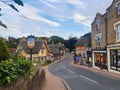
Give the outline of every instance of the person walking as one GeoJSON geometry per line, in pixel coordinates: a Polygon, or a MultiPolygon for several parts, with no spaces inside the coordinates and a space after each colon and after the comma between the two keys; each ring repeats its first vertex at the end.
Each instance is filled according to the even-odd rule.
{"type": "Polygon", "coordinates": [[[76,64],[77,60],[76,61],[77,54],[75,52],[73,59],[74,57],[74,64],[76,64]]]}

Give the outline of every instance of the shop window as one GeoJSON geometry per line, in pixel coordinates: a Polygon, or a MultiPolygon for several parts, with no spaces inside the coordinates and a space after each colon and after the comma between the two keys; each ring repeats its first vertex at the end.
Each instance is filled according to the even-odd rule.
{"type": "Polygon", "coordinates": [[[110,50],[110,63],[111,69],[115,69],[114,70],[120,71],[120,51],[116,49],[112,50],[110,50]]]}

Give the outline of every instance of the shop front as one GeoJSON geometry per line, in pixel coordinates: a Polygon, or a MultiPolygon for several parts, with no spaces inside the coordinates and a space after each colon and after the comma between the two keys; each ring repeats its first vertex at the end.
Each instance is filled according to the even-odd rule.
{"type": "Polygon", "coordinates": [[[118,45],[116,44],[115,46],[111,45],[110,47],[109,45],[107,49],[108,53],[107,55],[108,59],[108,70],[111,71],[115,71],[120,72],[120,45],[118,45]]]}
{"type": "Polygon", "coordinates": [[[106,51],[93,51],[93,57],[92,55],[93,59],[93,67],[97,67],[101,69],[107,69],[107,58],[106,51]]]}

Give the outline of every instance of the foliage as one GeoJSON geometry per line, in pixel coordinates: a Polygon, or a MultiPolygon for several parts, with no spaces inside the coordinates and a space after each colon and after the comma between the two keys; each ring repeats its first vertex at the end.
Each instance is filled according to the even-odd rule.
{"type": "Polygon", "coordinates": [[[78,39],[76,38],[78,37],[72,37],[70,38],[68,39],[70,40],[65,40],[64,45],[65,43],[65,46],[70,50],[68,51],[73,51],[74,50],[74,46],[78,39]]]}
{"type": "Polygon", "coordinates": [[[30,62],[26,60],[21,59],[17,59],[19,60],[15,62],[13,61],[14,62],[5,61],[1,63],[0,64],[0,86],[10,85],[11,83],[12,82],[18,79],[18,78],[29,70],[30,66],[30,64],[29,66],[30,62]]]}
{"type": "MultiPolygon", "coordinates": [[[[24,6],[23,2],[20,0],[0,0],[0,2],[2,2],[7,5],[9,6],[16,11],[19,12],[19,10],[11,3],[14,2],[19,5],[22,6],[24,6]]],[[[0,26],[5,27],[3,28],[7,28],[7,26],[5,24],[4,25],[0,19],[0,26]]],[[[0,10],[1,12],[1,7],[0,10]]],[[[1,13],[0,16],[2,15],[1,13]]]]}
{"type": "Polygon", "coordinates": [[[0,26],[4,26],[2,27],[7,28],[7,26],[6,25],[1,22],[3,21],[0,21],[0,26]]]}
{"type": "Polygon", "coordinates": [[[0,38],[0,62],[3,60],[9,59],[10,55],[8,48],[6,44],[5,38],[4,40],[1,36],[0,38]]]}
{"type": "Polygon", "coordinates": [[[64,39],[62,37],[56,36],[51,36],[49,39],[48,43],[51,44],[53,44],[64,43],[64,39]]]}
{"type": "Polygon", "coordinates": [[[91,33],[89,33],[91,32],[87,33],[80,37],[80,38],[75,45],[76,46],[82,46],[91,47],[91,33]]]}
{"type": "Polygon", "coordinates": [[[19,43],[19,38],[10,37],[9,35],[7,43],[8,48],[16,48],[18,43],[19,43]]]}
{"type": "Polygon", "coordinates": [[[37,63],[41,66],[45,66],[51,63],[51,60],[45,60],[43,61],[38,61],[37,63]]]}

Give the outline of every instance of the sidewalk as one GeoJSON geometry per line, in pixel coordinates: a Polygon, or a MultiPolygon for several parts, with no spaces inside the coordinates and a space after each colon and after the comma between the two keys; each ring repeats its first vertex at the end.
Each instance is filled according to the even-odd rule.
{"type": "Polygon", "coordinates": [[[71,63],[70,61],[70,65],[71,65],[85,69],[90,71],[104,75],[109,77],[110,75],[110,77],[116,79],[114,78],[119,79],[120,79],[120,74],[114,73],[115,72],[110,72],[106,70],[103,70],[96,68],[84,66],[85,65],[74,64],[73,60],[71,63]]]}
{"type": "Polygon", "coordinates": [[[65,86],[61,80],[56,76],[52,75],[48,70],[48,67],[46,66],[42,68],[45,70],[46,80],[45,78],[45,83],[42,89],[43,90],[66,90],[65,86]]]}

